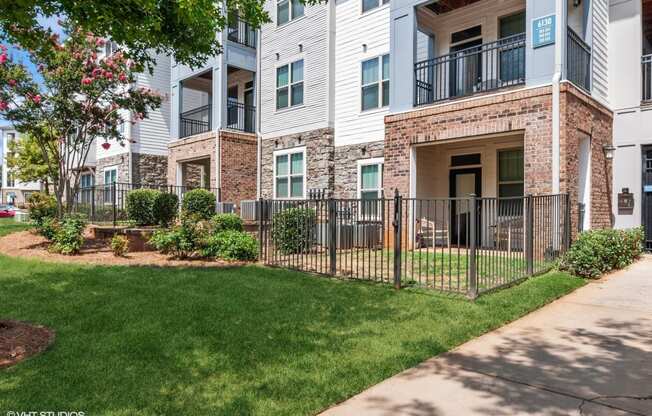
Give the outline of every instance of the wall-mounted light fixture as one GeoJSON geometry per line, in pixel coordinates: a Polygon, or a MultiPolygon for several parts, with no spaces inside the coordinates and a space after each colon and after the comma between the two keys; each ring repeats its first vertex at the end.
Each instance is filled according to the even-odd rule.
{"type": "Polygon", "coordinates": [[[607,160],[611,160],[614,158],[614,154],[616,149],[617,148],[610,144],[604,144],[603,147],[603,151],[607,160]]]}

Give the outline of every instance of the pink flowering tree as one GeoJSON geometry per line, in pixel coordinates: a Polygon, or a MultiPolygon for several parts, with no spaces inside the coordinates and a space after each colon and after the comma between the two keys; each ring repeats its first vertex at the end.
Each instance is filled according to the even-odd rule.
{"type": "Polygon", "coordinates": [[[30,135],[35,138],[42,152],[52,178],[58,178],[52,185],[57,200],[59,216],[71,211],[79,190],[80,177],[87,158],[96,141],[107,149],[113,144],[124,145],[126,140],[120,131],[120,123],[134,123],[146,117],[150,111],[160,106],[162,97],[154,91],[134,88],[135,74],[143,69],[137,66],[121,52],[102,58],[97,57],[105,42],[91,33],[67,27],[68,37],[63,43],[55,36],[37,49],[29,51],[29,55],[43,81],[37,83],[25,66],[11,58],[5,47],[0,47],[0,115],[12,122],[19,132],[30,135]],[[123,120],[121,114],[132,114],[127,120],[123,120]]]}

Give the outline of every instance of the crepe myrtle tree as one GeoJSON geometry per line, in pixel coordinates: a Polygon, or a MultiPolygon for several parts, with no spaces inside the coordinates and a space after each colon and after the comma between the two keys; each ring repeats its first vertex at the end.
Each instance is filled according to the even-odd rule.
{"type": "Polygon", "coordinates": [[[37,141],[51,178],[56,178],[52,184],[58,207],[59,216],[71,211],[79,190],[80,176],[90,150],[96,140],[107,150],[113,142],[125,146],[126,139],[120,132],[120,124],[124,122],[134,123],[146,117],[150,111],[160,106],[162,98],[157,92],[134,86],[135,74],[142,70],[142,65],[136,65],[120,51],[110,56],[99,58],[99,52],[105,41],[91,33],[61,22],[67,33],[66,41],[61,43],[56,35],[51,35],[48,41],[28,51],[30,58],[43,81],[37,82],[24,65],[17,62],[9,56],[5,47],[0,48],[0,115],[12,122],[20,133],[31,135],[37,141]],[[121,114],[130,113],[132,119],[122,120],[121,114]]]}

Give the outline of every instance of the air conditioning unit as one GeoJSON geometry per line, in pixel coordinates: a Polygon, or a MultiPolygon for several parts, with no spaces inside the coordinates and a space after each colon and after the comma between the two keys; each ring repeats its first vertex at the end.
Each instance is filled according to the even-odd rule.
{"type": "Polygon", "coordinates": [[[217,203],[216,210],[217,214],[230,213],[235,213],[235,204],[233,203],[229,203],[219,202],[221,203],[217,203]]]}

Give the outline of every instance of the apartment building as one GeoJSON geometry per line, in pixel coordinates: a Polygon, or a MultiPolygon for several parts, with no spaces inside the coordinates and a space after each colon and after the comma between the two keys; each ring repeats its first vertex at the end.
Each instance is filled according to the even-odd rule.
{"type": "MultiPolygon", "coordinates": [[[[110,184],[116,182],[155,185],[165,185],[167,181],[167,146],[170,138],[171,104],[169,95],[170,77],[170,58],[164,55],[155,55],[154,59],[155,65],[152,73],[146,71],[137,75],[134,87],[151,89],[163,95],[163,100],[160,108],[150,112],[147,119],[138,120],[126,110],[121,114],[122,122],[120,129],[125,139],[122,143],[97,141],[94,145],[94,151],[90,151],[80,180],[82,187],[110,184]]],[[[117,51],[117,45],[113,42],[107,42],[102,56],[109,56],[117,51]]]]}
{"type": "Polygon", "coordinates": [[[610,102],[614,111],[614,125],[613,130],[615,150],[614,155],[613,201],[616,228],[628,228],[642,225],[645,229],[647,249],[652,249],[652,2],[648,0],[612,0],[610,6],[609,48],[610,66],[610,102]]]}
{"type": "Polygon", "coordinates": [[[468,196],[504,197],[566,192],[571,196],[573,230],[611,226],[611,174],[612,112],[609,105],[609,65],[608,61],[609,7],[607,0],[441,0],[436,2],[416,0],[342,0],[313,6],[301,6],[284,0],[266,3],[273,22],[261,28],[261,196],[276,198],[305,198],[311,189],[329,190],[335,197],[374,197],[397,189],[402,195],[417,198],[468,196]]]}
{"type": "Polygon", "coordinates": [[[9,149],[9,143],[20,139],[20,134],[10,125],[0,126],[0,155],[1,165],[0,175],[1,179],[0,184],[0,204],[8,204],[18,206],[24,205],[30,193],[38,191],[42,188],[40,182],[30,182],[24,183],[17,180],[8,167],[7,162],[7,157],[9,149]]]}
{"type": "Polygon", "coordinates": [[[167,171],[168,183],[176,186],[209,188],[218,194],[218,201],[235,203],[256,197],[257,131],[257,44],[258,32],[243,21],[232,15],[227,30],[217,35],[223,47],[222,53],[210,59],[201,68],[191,68],[172,61],[171,66],[170,93],[172,116],[170,122],[167,171]]]}

